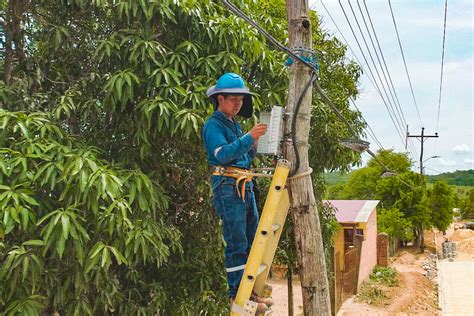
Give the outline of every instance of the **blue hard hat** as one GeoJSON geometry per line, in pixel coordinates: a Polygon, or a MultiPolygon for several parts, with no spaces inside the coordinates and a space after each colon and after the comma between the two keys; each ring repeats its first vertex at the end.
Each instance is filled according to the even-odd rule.
{"type": "Polygon", "coordinates": [[[249,90],[245,85],[243,78],[239,75],[234,73],[226,73],[218,79],[217,84],[211,87],[207,91],[207,96],[212,100],[210,101],[214,104],[214,108],[217,109],[218,104],[217,99],[218,94],[224,94],[243,95],[244,99],[242,107],[237,115],[247,118],[251,117],[253,112],[252,95],[249,90]]]}

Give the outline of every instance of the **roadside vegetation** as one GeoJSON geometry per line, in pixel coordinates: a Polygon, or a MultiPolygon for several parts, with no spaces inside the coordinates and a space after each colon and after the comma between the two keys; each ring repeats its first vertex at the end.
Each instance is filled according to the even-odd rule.
{"type": "Polygon", "coordinates": [[[452,209],[454,205],[454,193],[452,188],[443,181],[439,181],[433,184],[431,188],[426,189],[427,182],[425,177],[421,182],[419,174],[411,171],[412,163],[405,153],[397,153],[390,150],[382,150],[377,153],[377,160],[371,158],[366,167],[351,172],[347,182],[330,186],[328,193],[328,199],[370,199],[381,200],[377,210],[378,216],[377,224],[379,232],[387,232],[391,241],[391,248],[394,249],[394,243],[399,241],[404,242],[414,240],[418,241],[422,230],[434,227],[442,231],[446,229],[452,221],[453,214],[452,209]],[[394,177],[382,177],[384,170],[377,161],[381,162],[391,170],[397,173],[394,177]]]}
{"type": "Polygon", "coordinates": [[[394,268],[388,267],[384,267],[376,266],[373,271],[370,275],[369,279],[364,282],[358,292],[357,298],[366,303],[370,305],[381,305],[387,298],[385,290],[386,287],[396,287],[399,283],[397,276],[397,272],[394,268]]]}

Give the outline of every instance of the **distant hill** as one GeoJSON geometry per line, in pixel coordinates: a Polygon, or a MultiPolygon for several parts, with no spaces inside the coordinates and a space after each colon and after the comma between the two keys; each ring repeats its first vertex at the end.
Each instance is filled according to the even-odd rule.
{"type": "MultiPolygon", "coordinates": [[[[433,183],[439,180],[444,180],[450,185],[460,186],[465,187],[474,187],[474,170],[473,169],[469,170],[465,170],[452,172],[443,173],[436,175],[427,175],[428,181],[429,183],[433,183]]],[[[352,173],[329,172],[324,175],[327,185],[343,184],[347,182],[351,174],[352,173]]]]}
{"type": "Polygon", "coordinates": [[[447,182],[447,183],[451,185],[464,186],[474,186],[474,170],[459,170],[452,172],[443,173],[436,175],[428,175],[427,177],[429,183],[433,183],[439,180],[443,180],[447,182]]]}

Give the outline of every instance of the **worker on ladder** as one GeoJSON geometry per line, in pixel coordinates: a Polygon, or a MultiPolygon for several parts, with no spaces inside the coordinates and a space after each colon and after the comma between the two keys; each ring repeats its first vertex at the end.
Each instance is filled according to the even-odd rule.
{"type": "MultiPolygon", "coordinates": [[[[207,94],[214,106],[215,111],[205,124],[203,130],[204,145],[207,152],[208,163],[211,169],[211,182],[213,194],[213,204],[223,224],[224,238],[226,243],[225,254],[225,263],[228,285],[228,295],[232,304],[235,299],[259,221],[253,186],[252,177],[244,174],[249,171],[256,152],[257,140],[266,133],[267,128],[266,124],[257,124],[245,135],[234,116],[238,115],[247,118],[251,117],[253,112],[252,97],[241,76],[233,73],[226,73],[219,78],[216,85],[208,89],[207,94]]],[[[252,295],[251,300],[257,303],[257,314],[264,314],[273,303],[272,298],[264,298],[252,295]]]]}

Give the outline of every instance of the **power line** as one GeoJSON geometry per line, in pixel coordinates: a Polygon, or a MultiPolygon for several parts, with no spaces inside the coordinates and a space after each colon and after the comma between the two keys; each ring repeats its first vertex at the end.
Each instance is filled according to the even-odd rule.
{"type": "Polygon", "coordinates": [[[374,81],[375,86],[379,93],[386,108],[399,136],[403,144],[403,138],[400,132],[399,127],[395,121],[388,107],[387,103],[384,98],[378,85],[374,75],[366,57],[361,46],[353,28],[343,7],[340,0],[339,0],[339,4],[342,10],[344,15],[358,46],[365,61],[368,67],[370,73],[374,81]]]}
{"type": "Polygon", "coordinates": [[[401,131],[403,131],[403,127],[402,127],[404,122],[400,122],[400,121],[396,114],[391,101],[386,90],[385,85],[384,85],[376,64],[373,57],[368,45],[365,37],[358,20],[356,15],[350,2],[351,1],[348,1],[352,14],[354,18],[359,31],[361,35],[366,48],[373,65],[378,78],[386,97],[392,111],[401,131]]]}
{"type": "MultiPolygon", "coordinates": [[[[357,0],[357,5],[371,43],[384,78],[389,91],[392,98],[393,104],[399,116],[399,122],[403,122],[403,125],[407,125],[405,117],[397,95],[395,88],[391,79],[390,73],[386,64],[385,59],[376,35],[375,29],[370,18],[370,23],[376,39],[379,50],[385,66],[385,71],[379,56],[379,55],[367,23],[359,2],[359,0],[357,0]],[[390,83],[387,78],[387,74],[390,77],[390,83]]],[[[360,31],[367,49],[370,55],[375,68],[377,71],[377,66],[376,66],[371,54],[366,40],[362,31],[359,26],[359,31],[360,31]]],[[[357,24],[359,25],[357,18],[352,6],[349,1],[350,8],[357,24]]],[[[410,141],[411,150],[414,150],[414,146],[411,140],[410,141]]],[[[383,81],[379,76],[382,86],[384,85],[383,81]]],[[[392,110],[396,118],[395,112],[392,105],[392,110]]],[[[370,13],[368,16],[370,17],[370,13]]],[[[403,130],[403,126],[401,129],[403,130]]]]}
{"type": "MultiPolygon", "coordinates": [[[[290,49],[283,45],[279,42],[265,30],[262,28],[231,2],[227,0],[222,0],[229,10],[241,18],[255,28],[265,37],[279,49],[284,51],[297,60],[309,68],[314,72],[315,71],[315,67],[307,61],[302,58],[290,49]]],[[[337,108],[332,102],[324,93],[322,89],[316,80],[314,83],[318,92],[322,98],[325,103],[334,111],[341,121],[345,123],[347,127],[354,136],[357,137],[357,134],[350,124],[345,118],[338,110],[337,108]]],[[[377,158],[373,152],[368,149],[367,152],[386,169],[387,169],[377,158]]]]}
{"type": "MultiPolygon", "coordinates": [[[[376,136],[375,132],[373,130],[369,124],[365,119],[363,116],[361,116],[363,120],[367,126],[367,132],[376,143],[379,147],[380,149],[384,149],[383,145],[381,143],[376,136]]],[[[350,98],[349,99],[352,104],[358,111],[362,113],[354,101],[350,98]]]]}
{"type": "MultiPolygon", "coordinates": [[[[399,107],[401,107],[392,79],[386,63],[384,55],[376,32],[372,21],[370,13],[366,4],[365,0],[363,2],[369,21],[372,30],[379,50],[386,70],[393,90],[399,107]]],[[[420,119],[420,124],[423,125],[420,113],[418,108],[415,102],[415,106],[418,114],[419,121],[420,119]]],[[[358,6],[359,5],[359,1],[357,1],[358,6]]],[[[361,10],[361,14],[362,16],[362,12],[361,10]]],[[[359,8],[360,10],[360,5],[359,8]]]]}
{"type": "MultiPolygon", "coordinates": [[[[349,43],[346,39],[344,35],[338,26],[336,22],[322,0],[321,0],[321,4],[322,4],[325,10],[335,26],[339,33],[342,37],[345,43],[349,48],[350,50],[362,69],[364,70],[363,65],[362,67],[363,64],[359,59],[357,55],[352,48],[349,43]]],[[[367,77],[374,87],[375,87],[375,84],[370,77],[371,76],[367,76],[367,77]]]]}
{"type": "Polygon", "coordinates": [[[441,70],[440,78],[439,97],[438,112],[436,129],[438,132],[440,114],[441,100],[442,93],[443,73],[444,64],[445,44],[446,27],[447,13],[447,0],[445,2],[444,27],[443,28],[443,36],[442,51],[441,70]]]}
{"type": "MultiPolygon", "coordinates": [[[[402,108],[398,102],[398,107],[394,96],[394,92],[396,96],[396,92],[393,86],[389,84],[386,73],[380,59],[379,54],[375,45],[370,31],[364,15],[360,6],[359,0],[357,0],[357,5],[368,35],[377,59],[380,68],[382,72],[383,77],[390,93],[393,103],[398,114],[401,122],[406,126],[406,120],[402,108]]],[[[349,1],[349,4],[353,13],[354,17],[356,16],[349,1]]],[[[368,45],[366,45],[368,51],[370,52],[368,45]]],[[[387,68],[387,74],[390,75],[390,74],[387,68]]],[[[373,61],[375,66],[376,68],[375,61],[373,61]]],[[[362,36],[364,37],[363,33],[361,32],[362,36]]],[[[364,40],[365,43],[365,37],[364,40]]]]}
{"type": "MultiPolygon", "coordinates": [[[[439,129],[440,110],[441,106],[442,89],[443,77],[444,62],[445,48],[445,40],[446,30],[447,10],[447,0],[445,0],[444,20],[443,33],[442,51],[441,66],[440,81],[439,94],[438,111],[437,118],[436,131],[440,130],[439,129]]],[[[435,147],[434,151],[436,155],[437,140],[435,143],[435,147]]]]}
{"type": "Polygon", "coordinates": [[[416,100],[414,93],[413,88],[409,74],[402,46],[398,31],[393,11],[390,0],[388,0],[389,5],[393,22],[395,29],[399,45],[399,46],[403,60],[404,65],[407,76],[409,83],[411,92],[416,109],[420,120],[420,122],[422,122],[421,117],[416,100]]]}
{"type": "MultiPolygon", "coordinates": [[[[391,112],[376,80],[369,63],[362,49],[357,37],[347,16],[340,2],[339,2],[347,21],[350,28],[358,46],[366,65],[368,69],[368,75],[367,77],[372,84],[382,100],[394,125],[396,129],[397,133],[402,141],[402,143],[404,142],[400,132],[394,120],[391,112]]],[[[362,67],[363,63],[359,59],[357,55],[345,37],[344,34],[339,27],[335,20],[326,6],[322,0],[321,0],[321,4],[343,39],[346,44],[349,48],[361,67],[362,67]]],[[[416,152],[413,144],[410,140],[410,149],[409,154],[413,156],[412,152],[416,152]]]]}
{"type": "MultiPolygon", "coordinates": [[[[321,3],[330,18],[335,26],[339,33],[342,37],[345,43],[349,48],[359,64],[362,68],[362,63],[357,56],[342,32],[338,26],[336,22],[322,0],[321,1],[321,3]]],[[[371,137],[381,149],[385,149],[381,143],[376,136],[375,132],[373,130],[369,124],[362,115],[361,116],[363,120],[366,124],[368,129],[367,130],[368,133],[371,137]]],[[[349,99],[355,108],[361,113],[362,113],[355,103],[350,97],[349,99]]],[[[371,83],[375,86],[375,85],[371,78],[368,76],[367,78],[369,79],[371,83]]]]}
{"type": "MultiPolygon", "coordinates": [[[[317,69],[309,62],[305,60],[294,52],[279,42],[243,12],[241,10],[228,0],[222,0],[225,6],[232,12],[243,19],[256,29],[261,34],[271,42],[278,48],[283,51],[287,52],[291,57],[293,57],[304,65],[312,70],[313,76],[317,73],[317,69]]],[[[356,137],[358,136],[354,129],[341,113],[339,112],[337,108],[328,97],[327,97],[316,80],[314,83],[317,91],[323,100],[337,115],[347,126],[348,130],[356,137]]],[[[383,167],[385,172],[389,171],[385,164],[383,164],[371,150],[367,148],[366,152],[371,155],[378,164],[383,167]]]]}
{"type": "MultiPolygon", "coordinates": [[[[377,67],[371,53],[366,40],[352,6],[349,1],[350,7],[358,28],[368,52],[370,58],[375,68],[376,73],[386,97],[386,103],[379,88],[378,83],[377,86],[380,94],[387,110],[388,111],[393,123],[400,138],[404,145],[404,139],[402,135],[404,134],[402,124],[398,118],[393,107],[393,105],[384,86],[380,75],[377,67]]],[[[343,12],[347,22],[350,28],[358,46],[367,64],[372,76],[374,81],[377,82],[362,48],[356,34],[340,0],[339,0],[339,4],[343,12]]],[[[414,148],[413,144],[410,144],[410,152],[414,152],[414,148]]]]}
{"type": "Polygon", "coordinates": [[[423,168],[428,169],[434,171],[438,173],[443,173],[443,172],[429,167],[425,167],[423,168]]]}

